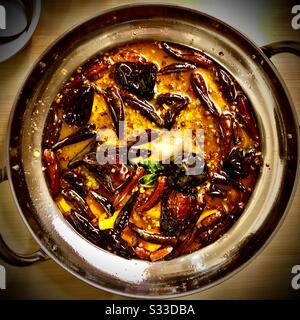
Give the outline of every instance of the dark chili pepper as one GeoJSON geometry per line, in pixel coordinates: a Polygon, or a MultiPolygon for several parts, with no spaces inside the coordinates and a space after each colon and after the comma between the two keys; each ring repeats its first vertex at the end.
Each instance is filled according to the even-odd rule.
{"type": "Polygon", "coordinates": [[[222,139],[222,143],[223,155],[222,154],[223,160],[226,159],[232,147],[233,139],[233,124],[234,120],[231,113],[227,112],[221,115],[219,119],[219,126],[222,139]]]}
{"type": "Polygon", "coordinates": [[[192,74],[191,79],[192,86],[195,93],[204,105],[213,116],[218,117],[220,116],[220,111],[219,113],[218,109],[214,103],[211,99],[208,92],[208,88],[205,80],[201,74],[197,72],[192,74]]]}
{"type": "Polygon", "coordinates": [[[92,242],[93,243],[99,245],[102,243],[103,237],[100,230],[92,225],[90,221],[85,217],[75,210],[71,208],[71,212],[69,216],[67,216],[67,219],[76,230],[86,238],[92,242]]]}
{"type": "Polygon", "coordinates": [[[212,172],[210,176],[211,176],[211,179],[212,183],[220,184],[225,185],[229,185],[230,183],[230,179],[226,173],[222,171],[218,172],[212,172]]]}
{"type": "Polygon", "coordinates": [[[93,124],[89,124],[84,127],[80,128],[79,130],[54,144],[51,149],[54,151],[56,151],[66,146],[80,142],[96,137],[97,133],[95,130],[95,125],[93,124]]]}
{"type": "Polygon", "coordinates": [[[166,185],[167,179],[167,177],[163,176],[162,177],[158,177],[157,182],[155,189],[149,197],[146,202],[141,205],[137,207],[136,206],[136,211],[143,212],[143,211],[147,211],[154,207],[160,200],[161,198],[166,185]]]}
{"type": "Polygon", "coordinates": [[[97,191],[107,198],[111,199],[113,196],[115,191],[112,184],[110,177],[104,172],[103,172],[96,167],[87,163],[83,162],[84,167],[90,172],[97,182],[99,186],[99,188],[97,191]]]}
{"type": "Polygon", "coordinates": [[[51,107],[48,114],[45,127],[43,139],[43,148],[50,148],[58,141],[60,134],[62,123],[63,122],[59,119],[57,109],[51,107]]]}
{"type": "Polygon", "coordinates": [[[136,191],[127,202],[118,215],[115,221],[114,226],[114,231],[115,229],[118,233],[119,232],[123,231],[126,226],[128,225],[129,219],[130,214],[132,213],[133,207],[139,194],[139,191],[136,191]]]}
{"type": "Polygon", "coordinates": [[[139,98],[134,95],[130,93],[128,93],[123,90],[121,92],[121,97],[123,98],[124,102],[140,111],[141,113],[151,121],[152,121],[158,125],[159,127],[163,127],[164,123],[163,119],[160,116],[157,112],[155,108],[146,100],[141,98],[139,98]]]}
{"type": "Polygon", "coordinates": [[[96,94],[100,96],[103,96],[104,94],[104,90],[95,82],[90,81],[87,77],[82,74],[81,73],[81,77],[83,81],[83,85],[86,87],[92,87],[93,91],[94,89],[94,94],[96,94]]]}
{"type": "Polygon", "coordinates": [[[232,124],[233,134],[233,143],[235,146],[239,144],[241,141],[241,140],[238,133],[238,126],[239,126],[235,118],[232,124]]]}
{"type": "Polygon", "coordinates": [[[158,105],[166,104],[168,105],[172,105],[178,103],[182,103],[190,100],[189,99],[187,96],[183,96],[179,94],[171,93],[164,93],[166,94],[161,94],[157,96],[157,100],[156,101],[158,105]]]}
{"type": "Polygon", "coordinates": [[[257,170],[261,164],[262,159],[261,157],[261,153],[256,151],[258,150],[255,148],[251,148],[247,150],[245,150],[245,157],[244,164],[248,171],[249,170],[257,170]]]}
{"type": "Polygon", "coordinates": [[[160,234],[154,233],[152,233],[138,227],[132,223],[128,222],[130,223],[128,225],[131,230],[135,232],[137,236],[146,241],[158,244],[169,245],[175,245],[177,242],[177,238],[173,236],[173,237],[164,236],[160,234]]]}
{"type": "Polygon", "coordinates": [[[249,175],[249,171],[246,169],[248,169],[245,165],[245,154],[243,150],[239,148],[232,148],[228,156],[224,162],[223,169],[229,176],[231,178],[237,180],[237,179],[241,179],[249,175]]]}
{"type": "Polygon", "coordinates": [[[109,65],[102,57],[94,59],[93,60],[88,62],[83,66],[83,70],[82,71],[85,76],[91,81],[95,81],[99,79],[100,75],[104,70],[108,69],[109,65]]]}
{"type": "Polygon", "coordinates": [[[232,225],[233,225],[234,221],[231,215],[226,215],[224,219],[216,225],[215,226],[212,231],[210,235],[210,238],[212,242],[216,241],[218,239],[229,230],[232,225]]]}
{"type": "MultiPolygon", "coordinates": [[[[151,150],[137,146],[140,144],[148,141],[145,138],[145,142],[139,141],[138,142],[131,140],[124,146],[117,147],[114,145],[103,145],[98,148],[97,152],[99,163],[97,163],[97,160],[93,161],[92,159],[86,159],[85,161],[94,166],[100,166],[106,168],[110,167],[110,171],[113,168],[120,171],[121,170],[117,168],[121,166],[121,165],[134,167],[136,158],[139,157],[147,158],[151,156],[151,150]]],[[[87,157],[95,153],[96,152],[91,152],[87,157]]],[[[139,136],[133,137],[138,140],[139,136]]],[[[142,136],[142,141],[144,138],[142,136]]]]}
{"type": "Polygon", "coordinates": [[[254,116],[250,107],[248,99],[243,95],[239,95],[237,98],[237,104],[238,110],[237,115],[244,125],[250,136],[255,142],[259,141],[259,137],[258,130],[254,116]]]}
{"type": "Polygon", "coordinates": [[[199,234],[199,238],[204,245],[208,245],[211,241],[210,237],[210,233],[208,232],[211,230],[201,229],[201,232],[199,234]]]}
{"type": "Polygon", "coordinates": [[[92,199],[94,199],[97,203],[101,205],[101,206],[109,216],[112,216],[114,214],[115,210],[113,206],[113,205],[110,200],[105,197],[94,191],[90,191],[89,195],[90,195],[92,199]]]}
{"type": "Polygon", "coordinates": [[[199,217],[204,210],[206,205],[206,203],[204,199],[200,200],[202,201],[198,200],[198,207],[196,208],[197,212],[191,219],[189,224],[185,230],[179,235],[178,240],[178,244],[177,244],[172,252],[172,254],[168,256],[168,260],[176,257],[180,255],[189,253],[195,250],[193,248],[191,251],[191,245],[195,243],[195,239],[199,231],[197,227],[196,222],[198,221],[199,217]]]}
{"type": "Polygon", "coordinates": [[[201,67],[208,67],[212,65],[212,60],[208,59],[204,54],[185,46],[166,42],[161,42],[161,45],[164,50],[171,55],[176,58],[181,60],[190,62],[195,64],[201,67]],[[181,52],[184,51],[186,52],[181,52]]]}
{"type": "Polygon", "coordinates": [[[111,86],[106,89],[106,93],[104,95],[112,120],[113,121],[116,132],[119,139],[123,137],[123,134],[120,135],[120,130],[119,132],[120,126],[120,122],[124,122],[124,106],[123,101],[119,93],[119,90],[115,87],[111,86]]]}
{"type": "Polygon", "coordinates": [[[60,188],[60,172],[59,163],[56,154],[52,151],[48,149],[45,149],[43,153],[43,162],[46,170],[46,174],[50,188],[51,193],[54,198],[58,195],[60,188]]]}
{"type": "Polygon", "coordinates": [[[234,101],[236,97],[237,93],[237,92],[234,80],[232,78],[226,71],[220,68],[218,68],[217,71],[217,81],[218,81],[220,85],[224,95],[226,99],[230,102],[234,101]]]}
{"type": "Polygon", "coordinates": [[[172,126],[173,126],[177,116],[180,112],[182,110],[189,104],[188,100],[187,100],[184,102],[176,104],[173,108],[168,110],[166,114],[164,119],[165,123],[165,128],[169,130],[171,130],[172,126]]]}
{"type": "Polygon", "coordinates": [[[83,176],[70,170],[63,170],[61,175],[79,194],[84,197],[86,196],[85,184],[85,180],[86,180],[83,176]]]}
{"type": "Polygon", "coordinates": [[[225,215],[224,217],[219,223],[215,224],[208,228],[204,228],[200,230],[200,234],[199,236],[202,241],[206,245],[215,241],[221,237],[226,231],[228,231],[234,222],[234,218],[230,215],[225,215]]]}
{"type": "Polygon", "coordinates": [[[211,182],[216,184],[227,185],[231,185],[237,189],[243,192],[249,191],[242,183],[233,179],[231,179],[225,171],[221,171],[217,172],[213,172],[211,175],[211,182]]]}
{"type": "Polygon", "coordinates": [[[222,198],[226,197],[227,193],[227,191],[219,187],[214,184],[213,183],[210,187],[209,191],[206,194],[213,197],[217,197],[222,198]]]}
{"type": "Polygon", "coordinates": [[[91,86],[83,86],[77,93],[72,104],[68,106],[65,110],[63,114],[63,119],[67,124],[71,125],[75,125],[80,127],[85,126],[88,122],[90,118],[94,99],[94,88],[91,86]]]}
{"type": "Polygon", "coordinates": [[[128,137],[127,142],[127,147],[128,149],[132,147],[132,146],[136,146],[147,143],[147,142],[151,142],[158,138],[160,136],[160,132],[159,130],[151,129],[147,129],[143,130],[141,135],[137,135],[130,137],[128,137]]]}
{"type": "Polygon", "coordinates": [[[189,193],[185,193],[176,191],[171,188],[164,192],[162,199],[161,214],[161,228],[164,233],[168,236],[178,236],[190,223],[195,213],[193,211],[197,205],[197,198],[196,193],[191,192],[189,193]]]}
{"type": "MultiPolygon", "coordinates": [[[[186,232],[185,231],[186,235],[183,240],[178,243],[175,247],[171,254],[168,256],[167,260],[172,259],[180,255],[189,253],[193,251],[193,250],[190,249],[191,246],[195,241],[196,236],[198,232],[198,228],[195,226],[194,226],[188,230],[188,233],[186,232]]],[[[180,235],[180,239],[182,236],[183,235],[180,235]]]]}
{"type": "Polygon", "coordinates": [[[116,197],[114,201],[114,206],[115,208],[119,206],[120,204],[124,199],[137,185],[139,181],[139,180],[143,175],[145,171],[145,169],[141,167],[138,167],[134,175],[123,187],[119,194],[116,197]]]}
{"type": "Polygon", "coordinates": [[[154,95],[154,88],[156,80],[157,66],[153,63],[124,62],[120,62],[115,64],[115,72],[116,82],[125,89],[141,98],[152,99],[154,95]]]}
{"type": "Polygon", "coordinates": [[[187,106],[190,101],[188,97],[177,94],[169,93],[165,93],[167,94],[162,94],[158,96],[156,101],[158,105],[164,105],[162,104],[170,105],[170,109],[167,112],[164,118],[164,127],[170,131],[175,121],[177,116],[180,112],[183,109],[187,106]]]}
{"type": "Polygon", "coordinates": [[[83,159],[84,164],[87,164],[91,166],[95,167],[95,169],[98,169],[98,167],[101,167],[102,170],[103,165],[98,162],[97,157],[97,151],[93,151],[91,152],[86,154],[83,159]]]}
{"type": "MultiPolygon", "coordinates": [[[[116,154],[108,155],[108,157],[102,159],[102,155],[99,155],[99,148],[97,154],[94,152],[89,153],[84,157],[83,162],[86,168],[95,174],[97,179],[100,184],[104,184],[108,190],[109,190],[113,193],[120,188],[128,181],[132,174],[133,170],[133,166],[123,163],[119,158],[120,153],[116,154]]],[[[113,151],[121,152],[118,149],[113,151]]]]}
{"type": "Polygon", "coordinates": [[[128,259],[129,258],[133,257],[135,254],[134,250],[130,247],[127,244],[121,237],[120,232],[117,231],[113,229],[108,229],[103,231],[104,234],[106,239],[106,244],[108,248],[110,248],[115,251],[121,256],[128,259]]]}
{"type": "Polygon", "coordinates": [[[166,246],[165,248],[159,249],[155,251],[150,254],[150,258],[152,262],[160,260],[164,258],[170,254],[172,252],[173,248],[172,246],[166,246]]]}
{"type": "Polygon", "coordinates": [[[70,169],[74,169],[81,165],[85,156],[95,147],[95,141],[92,141],[80,151],[72,158],[68,164],[68,168],[70,169]]]}
{"type": "Polygon", "coordinates": [[[83,163],[86,168],[92,173],[93,173],[96,180],[99,184],[103,190],[104,192],[103,194],[107,197],[112,197],[115,190],[112,184],[111,178],[107,175],[107,173],[102,170],[99,166],[95,166],[91,164],[89,164],[84,158],[84,162],[83,163]]]}
{"type": "Polygon", "coordinates": [[[147,59],[144,56],[137,52],[126,49],[117,49],[111,52],[111,56],[113,57],[114,62],[130,62],[143,63],[147,63],[147,59]]]}
{"type": "Polygon", "coordinates": [[[54,105],[57,105],[64,110],[66,110],[70,108],[74,104],[84,85],[84,81],[82,75],[83,74],[74,74],[74,79],[65,83],[63,87],[60,91],[57,97],[54,101],[54,105]]]}
{"type": "Polygon", "coordinates": [[[79,212],[84,215],[87,219],[91,220],[95,217],[94,216],[90,210],[89,207],[83,198],[73,189],[69,188],[66,188],[61,191],[61,195],[68,201],[72,203],[79,212]]]}
{"type": "Polygon", "coordinates": [[[211,214],[205,218],[201,221],[201,226],[208,228],[212,227],[221,221],[221,220],[224,215],[219,210],[218,212],[211,214]]]}
{"type": "Polygon", "coordinates": [[[190,63],[186,62],[182,62],[184,63],[176,63],[168,65],[165,67],[159,70],[158,74],[164,75],[165,74],[176,73],[181,72],[188,71],[192,70],[196,68],[195,64],[190,63]]]}

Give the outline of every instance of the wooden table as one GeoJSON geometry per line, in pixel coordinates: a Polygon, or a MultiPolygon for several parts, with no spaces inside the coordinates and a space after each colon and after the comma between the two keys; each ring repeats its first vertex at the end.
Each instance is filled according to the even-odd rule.
{"type": "MultiPolygon", "coordinates": [[[[300,264],[300,188],[298,187],[288,215],[281,227],[270,243],[258,257],[237,274],[228,280],[204,292],[186,297],[190,299],[255,299],[299,297],[300,291],[291,290],[291,269],[293,265],[300,264]]],[[[1,153],[0,166],[4,165],[3,153],[6,136],[8,119],[13,102],[20,87],[33,63],[49,44],[69,28],[89,17],[94,15],[101,11],[131,1],[107,1],[103,0],[81,1],[73,1],[55,0],[53,1],[44,1],[40,22],[31,42],[27,47],[6,62],[0,64],[0,147],[1,153]]],[[[278,40],[299,40],[300,31],[293,31],[290,26],[290,7],[286,6],[283,1],[262,1],[256,11],[249,5],[249,1],[226,1],[226,5],[221,1],[169,1],[168,2],[189,6],[215,15],[241,29],[260,45],[278,40]]],[[[0,298],[49,299],[122,299],[122,297],[98,290],[78,280],[53,262],[49,262],[25,268],[7,267],[7,290],[0,291],[0,298]]],[[[16,250],[23,252],[29,252],[37,247],[23,223],[13,202],[8,183],[0,185],[0,231],[10,245],[16,250]]],[[[273,61],[284,79],[300,116],[300,59],[291,55],[285,54],[275,57],[273,61]]]]}

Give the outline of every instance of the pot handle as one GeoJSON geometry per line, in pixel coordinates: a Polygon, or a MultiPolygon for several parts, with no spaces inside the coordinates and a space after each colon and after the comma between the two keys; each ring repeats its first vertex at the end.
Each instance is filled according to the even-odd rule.
{"type": "MultiPolygon", "coordinates": [[[[37,262],[40,262],[48,260],[49,258],[41,249],[31,254],[19,254],[15,253],[11,248],[10,250],[0,233],[0,259],[9,264],[15,266],[28,266],[33,264],[37,262]]],[[[6,168],[0,168],[0,183],[4,182],[4,181],[8,180],[6,168]]]]}
{"type": "Polygon", "coordinates": [[[279,42],[275,42],[261,47],[261,50],[265,53],[268,58],[270,58],[275,55],[281,53],[290,53],[300,56],[300,42],[292,41],[281,41],[279,42]]]}

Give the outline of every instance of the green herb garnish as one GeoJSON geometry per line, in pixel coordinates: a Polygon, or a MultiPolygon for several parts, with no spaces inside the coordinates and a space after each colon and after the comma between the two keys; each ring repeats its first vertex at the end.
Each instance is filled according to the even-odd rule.
{"type": "Polygon", "coordinates": [[[150,188],[154,187],[156,182],[157,176],[155,173],[152,173],[145,175],[140,178],[139,183],[145,188],[150,188]]]}
{"type": "Polygon", "coordinates": [[[159,163],[155,163],[148,160],[145,161],[141,163],[138,164],[143,167],[151,173],[156,173],[160,171],[163,171],[164,169],[164,165],[163,165],[159,163]]]}

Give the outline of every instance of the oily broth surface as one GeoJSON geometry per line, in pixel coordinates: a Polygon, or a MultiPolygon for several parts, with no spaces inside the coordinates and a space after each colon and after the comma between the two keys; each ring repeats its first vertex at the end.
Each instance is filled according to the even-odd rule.
{"type": "MultiPolygon", "coordinates": [[[[200,72],[205,79],[209,90],[210,97],[221,112],[232,110],[232,105],[227,102],[216,81],[213,70],[197,66],[195,70],[163,75],[157,75],[154,98],[148,101],[154,105],[157,95],[167,93],[176,93],[189,97],[190,103],[177,116],[172,129],[176,130],[185,129],[204,129],[204,159],[209,172],[216,172],[222,168],[223,162],[221,155],[222,149],[222,140],[218,122],[206,108],[195,94],[190,83],[190,77],[193,72],[200,72]]],[[[142,55],[150,62],[155,63],[159,69],[179,61],[164,51],[161,47],[159,42],[153,41],[148,41],[128,44],[104,54],[104,58],[111,65],[117,62],[120,52],[131,51],[142,55]]],[[[227,211],[230,215],[241,203],[245,205],[250,195],[242,192],[231,186],[222,186],[227,192],[226,198],[207,197],[204,211],[197,218],[199,224],[202,220],[219,210],[227,211]]],[[[137,226],[149,232],[160,233],[161,213],[161,201],[152,208],[142,214],[133,209],[129,220],[137,226]]],[[[95,93],[91,116],[89,122],[95,125],[97,131],[108,129],[114,133],[114,126],[104,97],[100,94],[95,93]]],[[[94,216],[92,223],[95,227],[104,230],[112,228],[116,219],[122,208],[117,209],[112,217],[108,217],[102,207],[88,195],[85,199],[94,216]]],[[[134,129],[160,129],[156,124],[145,117],[136,109],[125,103],[126,132],[129,132],[134,129]]],[[[122,232],[121,237],[128,245],[143,248],[150,252],[156,252],[165,246],[140,239],[128,226],[122,232]]],[[[89,141],[85,141],[67,146],[57,151],[60,170],[66,169],[69,162],[84,146],[88,145],[89,141]]],[[[116,84],[112,68],[108,68],[101,73],[98,79],[93,82],[103,91],[108,87],[116,84]]],[[[97,180],[83,165],[75,170],[87,179],[86,187],[90,190],[98,190],[99,184],[97,180]]],[[[242,125],[239,129],[240,143],[240,148],[251,148],[256,142],[252,140],[242,125]]],[[[68,215],[73,206],[72,202],[68,201],[62,196],[58,195],[55,200],[59,208],[64,215],[68,215]]],[[[155,188],[146,188],[139,185],[135,189],[140,191],[137,203],[145,202],[155,188]]],[[[78,130],[77,126],[70,126],[63,121],[59,139],[61,140],[78,130]]],[[[254,172],[241,180],[244,186],[253,189],[256,181],[256,174],[254,172]]],[[[182,251],[182,255],[203,247],[202,241],[195,241],[182,251]]],[[[197,187],[197,199],[202,199],[211,182],[205,182],[197,187]]],[[[62,116],[63,110],[60,105],[61,96],[59,93],[54,102],[54,107],[58,109],[59,118],[62,116]]],[[[163,117],[168,109],[166,105],[156,106],[159,114],[163,117]]],[[[119,142],[116,133],[104,138],[114,144],[119,142]]],[[[80,66],[75,73],[75,75],[83,72],[80,66]]],[[[65,181],[61,181],[61,187],[64,188],[65,181]]],[[[107,249],[114,251],[108,244],[107,249]]]]}

